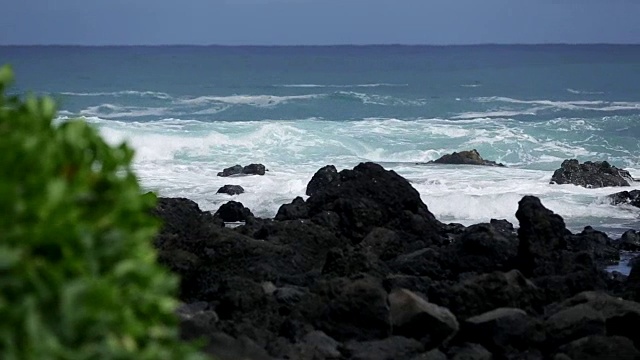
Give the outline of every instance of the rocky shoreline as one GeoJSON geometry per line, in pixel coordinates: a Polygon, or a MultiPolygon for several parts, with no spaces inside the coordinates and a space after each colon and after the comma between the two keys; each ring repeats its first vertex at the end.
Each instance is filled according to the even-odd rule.
{"type": "Polygon", "coordinates": [[[640,250],[640,236],[633,229],[617,240],[587,226],[581,233],[570,233],[561,217],[544,207],[538,198],[527,195],[520,200],[517,212],[518,228],[504,219],[468,226],[440,223],[421,200],[419,194],[404,178],[373,163],[362,163],[351,170],[321,169],[308,186],[308,199],[298,198],[282,206],[274,219],[259,219],[238,202],[228,202],[215,213],[201,211],[195,202],[181,198],[160,198],[155,213],[165,224],[155,241],[161,263],[181,276],[180,299],[184,304],[178,311],[183,339],[205,339],[205,351],[218,359],[597,359],[640,359],[640,335],[635,328],[640,316],[640,267],[634,266],[629,276],[604,271],[604,267],[619,260],[621,250],[640,250]],[[226,221],[244,221],[244,225],[233,228],[223,226],[226,221]]]}

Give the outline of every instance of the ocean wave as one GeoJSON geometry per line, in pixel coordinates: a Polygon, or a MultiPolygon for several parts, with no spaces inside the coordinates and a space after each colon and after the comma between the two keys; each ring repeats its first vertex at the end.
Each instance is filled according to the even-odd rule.
{"type": "Polygon", "coordinates": [[[520,111],[498,111],[476,112],[466,112],[452,117],[452,119],[458,119],[495,118],[509,118],[517,116],[526,115],[535,115],[540,108],[533,108],[528,110],[520,111]]]}
{"type": "Polygon", "coordinates": [[[168,94],[163,92],[147,91],[123,90],[124,91],[106,92],[62,92],[58,94],[69,96],[82,96],[86,97],[103,96],[130,96],[149,97],[161,99],[168,99],[173,98],[168,94]]]}
{"type": "Polygon", "coordinates": [[[161,116],[169,115],[171,112],[167,107],[143,107],[123,106],[106,103],[108,104],[103,104],[89,107],[80,111],[78,115],[85,116],[95,116],[108,119],[128,117],[161,116]]]}
{"type": "Polygon", "coordinates": [[[271,95],[241,95],[219,96],[202,96],[194,98],[184,98],[177,101],[181,104],[200,105],[215,103],[221,103],[233,105],[245,105],[259,107],[271,107],[287,102],[314,99],[326,96],[326,94],[310,94],[306,95],[279,96],[271,95]]]}
{"type": "Polygon", "coordinates": [[[409,84],[393,83],[365,83],[363,84],[285,84],[273,85],[276,87],[302,88],[340,88],[377,87],[405,87],[409,84]]]}
{"type": "Polygon", "coordinates": [[[486,103],[493,102],[498,102],[516,104],[526,104],[544,106],[548,108],[554,108],[566,110],[576,110],[599,111],[609,112],[612,111],[633,110],[640,109],[640,102],[628,102],[614,101],[592,100],[563,101],[543,100],[522,100],[506,97],[501,97],[496,96],[492,97],[485,97],[473,98],[474,101],[486,103]]]}
{"type": "Polygon", "coordinates": [[[578,90],[570,88],[567,88],[566,90],[571,93],[576,94],[595,95],[605,94],[603,93],[605,92],[595,91],[588,91],[578,90]]]}
{"type": "Polygon", "coordinates": [[[483,84],[475,83],[473,84],[464,84],[460,85],[461,87],[472,88],[481,87],[482,85],[483,84]]]}
{"type": "Polygon", "coordinates": [[[427,103],[426,99],[404,99],[386,95],[369,94],[351,91],[338,91],[331,96],[338,99],[358,100],[364,104],[387,106],[423,106],[427,103]]]}

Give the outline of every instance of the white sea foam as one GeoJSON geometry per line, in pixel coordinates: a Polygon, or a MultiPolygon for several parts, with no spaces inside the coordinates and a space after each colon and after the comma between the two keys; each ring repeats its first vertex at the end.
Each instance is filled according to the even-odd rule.
{"type": "Polygon", "coordinates": [[[640,109],[640,102],[621,102],[613,101],[613,102],[598,100],[557,101],[547,100],[522,100],[506,97],[480,97],[473,100],[484,103],[495,102],[518,104],[529,104],[543,106],[549,108],[553,108],[567,110],[578,110],[601,111],[607,112],[611,111],[632,110],[640,109]]]}
{"type": "Polygon", "coordinates": [[[604,92],[596,91],[590,91],[578,90],[570,88],[567,88],[566,90],[571,93],[576,94],[582,94],[591,95],[604,94],[604,92]]]}
{"type": "Polygon", "coordinates": [[[107,92],[61,92],[60,95],[75,96],[91,96],[89,97],[98,96],[132,96],[149,97],[161,99],[169,99],[172,97],[168,94],[163,92],[148,91],[124,90],[123,91],[107,92]]]}
{"type": "Polygon", "coordinates": [[[97,116],[97,117],[113,119],[118,118],[138,117],[149,116],[164,116],[171,113],[170,109],[163,107],[145,107],[123,106],[106,103],[96,106],[92,106],[82,110],[78,113],[83,116],[97,116]]]}
{"type": "Polygon", "coordinates": [[[370,94],[363,93],[352,91],[338,91],[336,94],[339,96],[354,98],[360,100],[364,104],[376,105],[389,106],[422,106],[427,103],[426,99],[404,99],[386,95],[370,94]]]}
{"type": "Polygon", "coordinates": [[[535,115],[540,108],[533,108],[522,111],[511,111],[507,110],[497,111],[475,112],[468,112],[462,113],[453,117],[453,119],[463,119],[486,118],[507,118],[524,115],[535,115]]]}

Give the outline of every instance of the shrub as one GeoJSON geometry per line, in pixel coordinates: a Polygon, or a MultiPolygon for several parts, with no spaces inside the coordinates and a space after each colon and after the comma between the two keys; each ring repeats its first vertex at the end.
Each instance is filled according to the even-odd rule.
{"type": "Polygon", "coordinates": [[[131,165],[133,151],[124,144],[112,147],[105,143],[96,130],[80,120],[54,124],[55,104],[51,99],[28,96],[23,100],[19,97],[5,95],[5,91],[13,76],[10,67],[0,67],[0,358],[4,360],[22,359],[201,359],[191,345],[179,341],[174,309],[176,305],[177,279],[157,264],[152,239],[159,226],[148,210],[156,203],[153,195],[143,195],[131,165]]]}

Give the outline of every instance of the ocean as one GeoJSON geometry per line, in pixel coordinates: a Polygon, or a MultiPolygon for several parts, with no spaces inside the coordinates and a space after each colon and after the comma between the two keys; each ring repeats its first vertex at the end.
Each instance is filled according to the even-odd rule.
{"type": "MultiPolygon", "coordinates": [[[[491,46],[429,46],[223,47],[219,46],[111,47],[0,47],[0,64],[12,63],[17,76],[16,93],[31,92],[50,95],[59,102],[59,121],[80,117],[94,125],[111,144],[126,141],[136,149],[135,168],[143,186],[164,196],[193,198],[204,210],[214,210],[228,200],[240,201],[260,217],[273,217],[280,205],[304,194],[307,183],[316,170],[329,163],[343,170],[365,161],[374,161],[410,180],[439,221],[469,224],[507,218],[517,226],[515,214],[520,198],[528,194],[540,197],[544,205],[563,217],[574,233],[589,224],[615,238],[628,228],[640,229],[640,208],[609,205],[604,196],[627,188],[588,189],[571,185],[549,185],[552,173],[564,159],[606,160],[640,178],[640,46],[578,45],[491,46]],[[423,164],[449,152],[477,149],[484,158],[506,164],[507,168],[423,164]],[[263,176],[224,178],[215,175],[225,167],[263,162],[269,171],[263,176]],[[246,192],[236,197],[215,193],[225,184],[241,184],[246,192]]],[[[640,190],[640,182],[630,188],[640,190]]]]}

